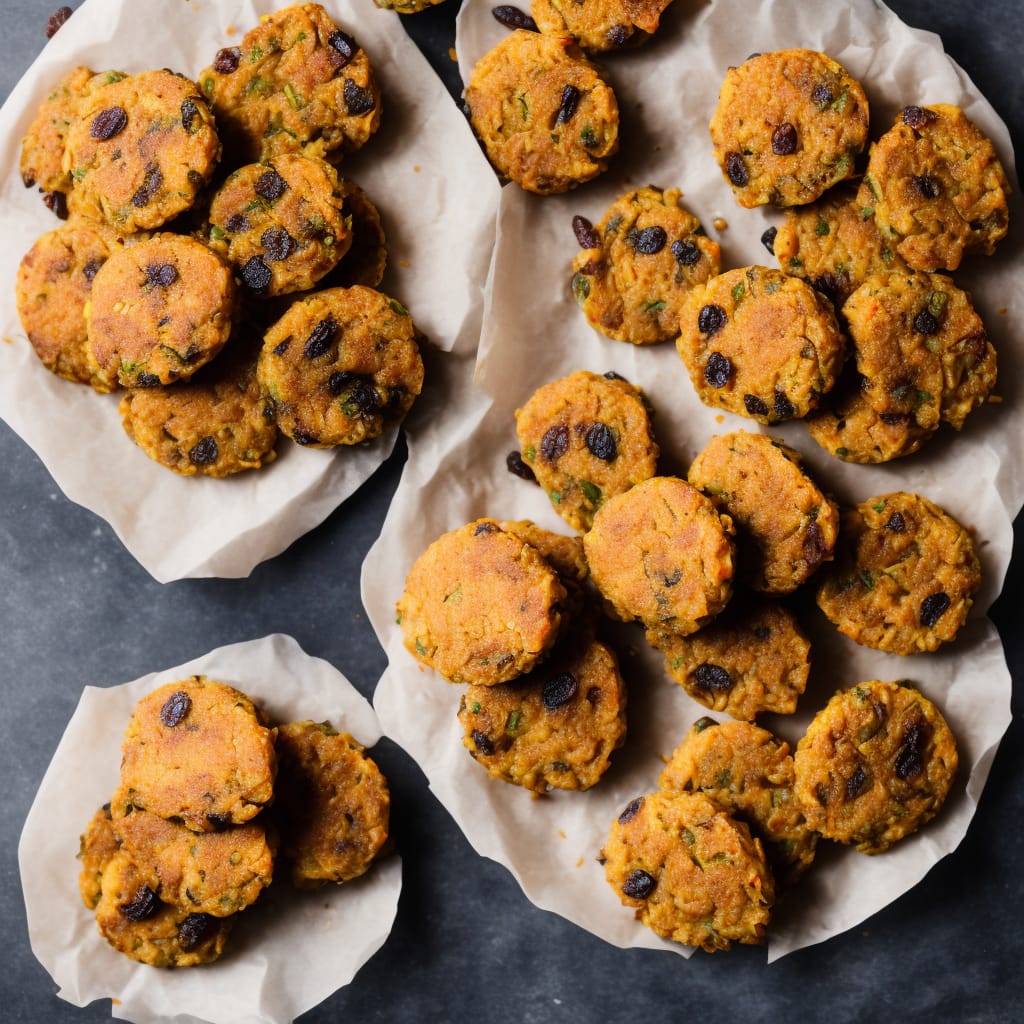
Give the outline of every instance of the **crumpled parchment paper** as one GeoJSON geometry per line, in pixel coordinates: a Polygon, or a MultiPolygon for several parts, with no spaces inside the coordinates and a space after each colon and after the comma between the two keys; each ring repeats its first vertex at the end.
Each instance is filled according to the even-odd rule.
{"type": "Polygon", "coordinates": [[[97,931],[94,914],[83,905],[78,889],[78,838],[96,809],[108,801],[118,783],[122,735],[137,701],[160,685],[198,674],[235,686],[257,701],[276,723],[303,720],[328,721],[370,749],[382,734],[374,709],[331,664],[306,654],[292,638],[278,634],[217,649],[188,663],[109,688],[86,687],[51,762],[28,815],[19,844],[19,859],[32,950],[60,987],[59,996],[80,1007],[100,998],[112,998],[112,1015],[141,1024],[168,1020],[222,1024],[286,1024],[345,985],[386,940],[395,916],[401,885],[401,863],[397,853],[382,858],[362,877],[346,884],[299,892],[286,882],[261,894],[260,900],[238,917],[221,960],[195,968],[163,970],[139,964],[111,948],[97,931]]]}
{"type": "MultiPolygon", "coordinates": [[[[195,78],[221,47],[234,43],[267,12],[285,6],[284,0],[169,0],[145,6],[123,0],[86,0],[28,70],[0,111],[0,213],[5,239],[0,257],[0,414],[39,456],[65,495],[105,519],[135,558],[159,581],[204,576],[241,577],[315,526],[356,491],[392,451],[397,429],[366,445],[329,451],[303,449],[282,436],[275,463],[224,480],[180,477],[151,460],[124,435],[117,409],[118,399],[57,378],[39,363],[18,320],[13,285],[19,261],[38,237],[61,223],[44,207],[37,189],[24,189],[18,169],[21,139],[46,93],[76,64],[133,72],[166,66],[195,78]]],[[[404,303],[432,346],[446,351],[464,336],[476,340],[498,188],[475,142],[464,130],[463,117],[394,14],[355,0],[328,0],[325,8],[368,52],[383,93],[382,127],[361,152],[345,158],[342,174],[351,176],[380,208],[390,250],[389,271],[380,289],[404,303]]]]}
{"type": "MultiPolygon", "coordinates": [[[[861,0],[819,6],[794,0],[677,2],[664,15],[662,32],[644,47],[602,60],[619,98],[623,147],[606,174],[567,196],[536,197],[511,184],[503,189],[479,357],[451,363],[445,384],[445,421],[417,420],[408,463],[382,534],[363,567],[363,598],[390,661],[374,697],[385,731],[420,763],[432,786],[479,852],[507,866],[531,901],[622,947],[667,948],[686,956],[691,950],[656,937],[621,906],[596,860],[612,820],[633,797],[656,789],[659,771],[695,719],[707,712],[666,677],[660,656],[646,646],[640,629],[624,627],[623,669],[630,685],[629,735],[606,777],[586,794],[554,792],[541,799],[486,775],[463,748],[456,713],[461,690],[418,665],[403,647],[393,608],[413,560],[440,534],[482,515],[532,519],[556,531],[569,532],[540,490],[506,472],[505,454],[516,447],[514,412],[538,386],[578,369],[616,371],[645,389],[655,409],[655,433],[670,471],[682,472],[714,434],[761,429],[753,422],[701,405],[672,344],[634,348],[594,333],[574,304],[569,286],[574,213],[596,222],[617,195],[647,183],[683,189],[683,201],[722,245],[723,269],[755,263],[777,265],[758,240],[766,227],[784,219],[777,210],[746,211],[737,205],[712,156],[707,127],[726,68],[754,52],[801,46],[823,50],[844,64],[867,88],[874,137],[909,103],[956,102],[991,136],[1013,179],[1011,144],[1005,126],[932,34],[909,28],[880,3],[861,0]]],[[[811,681],[796,715],[764,720],[794,746],[812,716],[835,690],[869,679],[910,679],[946,713],[960,744],[961,770],[950,799],[932,824],[876,858],[823,841],[817,863],[777,909],[768,933],[768,960],[850,929],[910,888],[963,838],[1010,714],[1011,681],[997,631],[983,615],[1001,588],[1011,554],[1013,517],[1024,499],[1021,390],[1021,209],[1012,199],[1011,232],[991,259],[976,259],[953,276],[972,293],[1000,358],[1000,404],[977,410],[959,436],[946,428],[915,456],[880,467],[847,466],[820,450],[798,422],[772,429],[805,455],[812,474],[841,501],[854,503],[891,490],[918,490],[976,530],[985,579],[970,621],[954,644],[935,654],[902,658],[859,647],[841,636],[812,605],[804,619],[814,641],[811,681]]],[[[494,21],[487,0],[468,0],[460,16],[457,48],[464,81],[476,59],[508,31],[494,21]]]]}

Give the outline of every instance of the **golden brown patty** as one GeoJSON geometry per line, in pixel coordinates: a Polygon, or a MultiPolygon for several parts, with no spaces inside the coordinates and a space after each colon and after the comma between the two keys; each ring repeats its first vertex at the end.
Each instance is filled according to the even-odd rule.
{"type": "Polygon", "coordinates": [[[589,52],[615,51],[624,47],[640,45],[659,28],[660,17],[673,0],[570,0],[532,0],[530,7],[531,14],[541,32],[554,35],[571,35],[589,52]]]}
{"type": "Polygon", "coordinates": [[[109,862],[120,847],[120,842],[114,832],[109,804],[98,810],[88,824],[81,836],[78,857],[81,862],[79,881],[79,889],[85,906],[89,909],[95,909],[101,896],[101,886],[103,872],[109,862]]]}
{"type": "Polygon", "coordinates": [[[351,221],[351,245],[334,270],[321,283],[321,287],[362,285],[376,289],[383,279],[388,260],[388,246],[380,212],[375,204],[361,187],[349,178],[339,180],[345,214],[351,221]]]}

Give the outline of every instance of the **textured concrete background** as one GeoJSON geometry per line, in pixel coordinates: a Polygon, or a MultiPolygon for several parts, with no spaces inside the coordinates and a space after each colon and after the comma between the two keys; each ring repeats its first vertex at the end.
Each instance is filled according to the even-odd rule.
{"type": "MultiPolygon", "coordinates": [[[[763,952],[750,948],[685,961],[666,953],[617,950],[563,920],[531,906],[506,870],[477,856],[430,792],[419,770],[403,752],[386,741],[374,752],[394,789],[394,832],[403,854],[404,884],[396,925],[388,942],[349,986],[301,1019],[306,1022],[522,1022],[830,1020],[830,1024],[883,1021],[1015,1022],[1020,1020],[1021,908],[1024,904],[1024,762],[1019,691],[1014,698],[1015,720],[1001,747],[976,817],[959,851],[942,861],[919,886],[858,929],[767,967],[763,952]]],[[[17,837],[46,765],[85,684],[124,680],[193,658],[214,647],[278,631],[292,634],[307,652],[335,663],[369,697],[385,661],[358,601],[359,565],[379,529],[401,468],[401,451],[345,506],[279,557],[259,567],[248,580],[155,583],[130,557],[104,522],[65,499],[34,454],[0,421],[0,878],[0,914],[4,951],[0,964],[0,1021],[40,1024],[82,1024],[110,1020],[106,1001],[81,1010],[64,1003],[29,949],[16,858],[17,837]]],[[[890,5],[910,24],[935,30],[1010,126],[1019,158],[1024,152],[1024,32],[1018,0],[891,0],[890,5]]],[[[42,45],[53,0],[0,0],[0,97],[5,97],[42,45]]],[[[454,91],[459,85],[450,57],[456,0],[405,20],[406,26],[454,91]]],[[[1019,625],[1024,572],[1019,548],[1005,592],[994,610],[1018,687],[1024,676],[1024,642],[1019,625]]]]}

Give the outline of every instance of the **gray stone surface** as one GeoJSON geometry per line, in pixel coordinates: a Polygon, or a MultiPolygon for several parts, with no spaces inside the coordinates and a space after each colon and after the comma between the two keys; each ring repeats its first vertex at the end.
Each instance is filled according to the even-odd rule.
{"type": "MultiPolygon", "coordinates": [[[[1019,1022],[1024,880],[1024,764],[1019,691],[1014,698],[1015,719],[999,751],[980,808],[963,844],[906,896],[850,933],[769,966],[756,948],[684,961],[666,953],[616,950],[561,919],[531,906],[506,870],[477,856],[429,791],[419,770],[403,752],[386,741],[375,752],[394,789],[394,834],[403,853],[405,881],[396,925],[388,942],[349,986],[302,1019],[308,1021],[474,1022],[726,1021],[827,1020],[836,1024],[890,1021],[1019,1022]]],[[[369,697],[385,661],[359,603],[358,580],[362,557],[376,535],[401,470],[401,451],[324,524],[243,581],[189,581],[160,586],[135,564],[103,521],[65,499],[35,455],[0,422],[0,911],[4,950],[0,972],[0,1020],[25,1024],[82,1024],[109,1020],[109,1003],[78,1009],[64,1003],[29,949],[16,858],[17,837],[46,765],[85,684],[113,683],[192,658],[214,647],[276,631],[291,633],[307,651],[337,664],[369,697]]],[[[909,23],[936,30],[1009,124],[1019,153],[1024,152],[1024,89],[1020,66],[1024,37],[1019,0],[893,0],[892,5],[909,23]]],[[[7,94],[42,44],[52,0],[1,0],[0,10],[0,97],[7,94]]],[[[455,89],[456,77],[448,55],[456,0],[406,20],[407,28],[455,89]]],[[[1024,575],[1019,547],[1004,594],[994,609],[1018,687],[1024,674],[1020,613],[1024,575]]]]}

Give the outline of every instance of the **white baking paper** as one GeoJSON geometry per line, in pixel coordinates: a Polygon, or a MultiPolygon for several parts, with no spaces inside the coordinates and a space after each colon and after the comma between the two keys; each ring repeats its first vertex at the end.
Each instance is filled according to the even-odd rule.
{"type": "MultiPolygon", "coordinates": [[[[390,661],[374,697],[385,731],[417,759],[434,789],[479,852],[507,866],[531,901],[622,947],[689,949],[657,938],[621,906],[596,860],[612,820],[634,796],[655,789],[660,768],[704,709],[670,681],[638,628],[620,629],[630,651],[623,664],[630,685],[629,737],[601,784],[584,794],[555,792],[541,799],[485,775],[464,750],[456,714],[461,689],[418,665],[403,647],[393,608],[411,564],[435,537],[481,515],[529,519],[568,533],[540,490],[507,473],[503,457],[515,447],[514,412],[538,386],[578,369],[616,371],[645,389],[654,407],[663,471],[682,472],[714,434],[759,428],[754,422],[701,405],[672,344],[637,348],[601,337],[588,326],[569,292],[574,213],[597,222],[615,197],[644,183],[683,189],[685,203],[723,247],[723,269],[755,263],[777,265],[758,240],[766,227],[783,219],[779,212],[739,208],[713,159],[707,127],[725,70],[754,52],[802,46],[828,51],[864,83],[877,136],[906,103],[957,102],[992,138],[1012,177],[1011,143],[1004,125],[932,34],[910,29],[881,4],[863,0],[824,5],[793,0],[677,2],[663,18],[663,32],[642,48],[603,59],[621,105],[622,150],[604,176],[566,196],[536,197],[508,184],[502,191],[496,244],[478,364],[450,367],[444,421],[420,420],[410,440],[410,458],[381,536],[363,568],[363,599],[390,661]]],[[[965,833],[1001,736],[1009,723],[1011,682],[997,632],[983,614],[999,592],[1011,554],[1012,518],[1024,500],[1022,376],[1021,209],[1013,199],[1010,234],[992,259],[976,261],[954,277],[973,294],[1000,358],[1000,404],[977,410],[960,436],[944,428],[919,455],[881,467],[848,466],[826,455],[796,422],[773,429],[804,454],[820,482],[847,503],[897,489],[922,492],[976,530],[985,578],[972,618],[954,645],[937,654],[902,658],[871,651],[843,639],[809,601],[806,619],[814,644],[811,682],[797,715],[764,722],[795,745],[810,718],[835,690],[865,680],[910,678],[945,711],[959,740],[962,771],[938,819],[882,856],[871,857],[823,841],[819,861],[776,910],[768,938],[768,959],[845,931],[913,886],[965,833]]],[[[460,16],[457,47],[464,81],[475,60],[508,31],[494,21],[488,0],[468,0],[460,16]]]]}
{"type": "MultiPolygon", "coordinates": [[[[329,451],[302,449],[282,436],[276,461],[264,469],[222,480],[179,477],[145,456],[123,433],[116,398],[55,377],[38,362],[19,322],[13,295],[17,264],[39,235],[60,225],[35,190],[22,187],[19,170],[20,141],[46,92],[76,64],[134,72],[166,66],[194,77],[211,62],[220,47],[234,43],[267,12],[286,5],[280,0],[172,0],[143,4],[119,0],[86,0],[26,73],[0,111],[0,219],[5,229],[0,255],[0,414],[38,455],[66,495],[105,519],[137,560],[159,581],[202,576],[245,577],[260,561],[277,554],[351,496],[391,452],[397,430],[365,445],[329,451]]],[[[454,102],[402,27],[399,16],[358,0],[327,0],[325,8],[368,52],[383,92],[383,125],[362,151],[346,159],[341,172],[361,184],[381,211],[390,251],[389,269],[380,289],[404,302],[432,346],[447,351],[462,337],[478,339],[483,280],[489,260],[498,187],[454,102]]]]}
{"type": "Polygon", "coordinates": [[[170,1020],[216,1024],[286,1024],[345,985],[386,940],[395,916],[401,885],[401,861],[396,853],[380,859],[363,877],[342,885],[299,892],[287,884],[273,887],[238,917],[222,959],[210,965],[167,971],[136,963],[110,947],[98,932],[93,914],[84,907],[77,888],[79,837],[95,810],[109,800],[118,783],[122,735],[137,701],[160,685],[199,674],[233,685],[255,699],[275,722],[305,720],[328,721],[369,748],[379,740],[382,731],[372,707],[330,663],[305,654],[292,638],[279,634],[218,649],[189,663],[108,688],[86,687],[45,775],[24,826],[19,847],[19,860],[32,950],[60,987],[59,996],[80,1007],[96,999],[112,999],[112,1015],[141,1024],[170,1020]]]}

